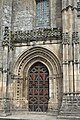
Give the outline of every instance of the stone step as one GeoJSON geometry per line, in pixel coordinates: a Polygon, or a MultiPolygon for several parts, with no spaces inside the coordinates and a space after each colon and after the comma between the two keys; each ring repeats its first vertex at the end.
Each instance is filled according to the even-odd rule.
{"type": "Polygon", "coordinates": [[[57,117],[57,119],[61,119],[72,120],[80,120],[80,116],[79,116],[74,115],[76,116],[72,115],[73,116],[67,115],[62,115],[64,116],[61,115],[57,117]]]}
{"type": "Polygon", "coordinates": [[[4,116],[0,117],[0,120],[67,120],[65,119],[59,119],[55,116],[49,115],[42,115],[34,114],[36,115],[30,114],[29,114],[21,115],[22,114],[19,115],[20,114],[16,115],[4,116]]]}
{"type": "Polygon", "coordinates": [[[67,115],[63,116],[59,115],[60,116],[55,116],[51,114],[47,113],[49,114],[43,113],[45,114],[39,113],[34,113],[36,112],[29,113],[31,112],[27,113],[23,114],[24,113],[21,114],[20,112],[20,115],[18,111],[18,114],[9,114],[11,113],[7,114],[0,114],[0,120],[80,120],[80,116],[65,116],[67,115]]]}

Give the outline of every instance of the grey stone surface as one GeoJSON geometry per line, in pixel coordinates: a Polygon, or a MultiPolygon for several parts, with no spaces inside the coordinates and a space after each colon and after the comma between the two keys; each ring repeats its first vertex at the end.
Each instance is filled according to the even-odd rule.
{"type": "Polygon", "coordinates": [[[10,115],[9,115],[5,117],[6,116],[3,117],[2,118],[0,114],[0,120],[12,120],[10,119],[15,120],[80,120],[80,116],[75,116],[77,117],[73,116],[57,116],[59,117],[55,116],[46,114],[45,115],[39,114],[35,113],[37,114],[25,113],[27,114],[22,115],[24,114],[10,115]]]}
{"type": "MultiPolygon", "coordinates": [[[[18,120],[16,119],[21,120],[60,120],[62,119],[58,118],[55,116],[43,115],[39,115],[35,114],[37,115],[27,114],[25,115],[15,115],[3,117],[0,117],[0,120],[2,118],[7,120],[8,118],[8,120],[11,119],[18,120]]],[[[66,120],[67,119],[63,119],[61,120],[66,120]]]]}
{"type": "MultiPolygon", "coordinates": [[[[47,35],[45,35],[35,27],[36,19],[36,4],[35,0],[1,0],[0,3],[0,110],[4,111],[2,105],[3,97],[9,97],[10,110],[14,110],[16,109],[21,110],[28,109],[28,102],[27,98],[28,90],[28,84],[25,79],[27,78],[29,72],[29,68],[36,62],[41,62],[45,64],[48,68],[49,70],[49,93],[49,102],[48,109],[52,111],[57,111],[62,110],[62,115],[66,113],[74,114],[75,112],[76,117],[71,117],[68,119],[79,119],[79,117],[77,117],[77,112],[79,115],[80,111],[80,57],[80,46],[79,42],[80,36],[80,19],[79,15],[77,18],[77,10],[76,8],[77,2],[76,0],[49,0],[50,4],[49,3],[50,13],[50,24],[49,28],[47,29],[47,26],[43,29],[47,35]],[[53,28],[61,29],[61,33],[63,34],[64,32],[64,35],[60,35],[56,32],[55,31],[53,36],[53,32],[51,32],[53,28]],[[8,29],[8,34],[6,34],[5,28],[7,27],[8,29]],[[18,79],[20,83],[18,85],[18,79]],[[26,87],[24,88],[24,82],[26,87]],[[12,35],[14,36],[12,40],[12,35]],[[22,31],[21,35],[20,31],[22,31]],[[65,99],[64,97],[63,95],[65,95],[65,99]],[[49,31],[47,30],[52,29],[49,31]],[[37,32],[34,31],[36,30],[37,32]],[[14,33],[15,30],[15,35],[14,33]],[[26,30],[26,35],[25,33],[26,30]],[[24,38],[24,43],[23,41],[24,38]]],[[[47,115],[35,115],[29,114],[25,115],[13,115],[9,117],[6,117],[7,119],[12,118],[20,118],[35,119],[39,118],[41,120],[48,120],[48,119],[52,120],[56,120],[56,117],[51,116],[47,115]]],[[[64,115],[62,118],[66,118],[64,115]]]]}

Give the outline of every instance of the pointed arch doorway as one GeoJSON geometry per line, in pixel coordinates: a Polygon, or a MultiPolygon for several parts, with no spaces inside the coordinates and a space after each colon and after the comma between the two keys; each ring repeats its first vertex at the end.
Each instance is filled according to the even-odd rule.
{"type": "Polygon", "coordinates": [[[28,86],[28,105],[29,111],[44,112],[46,112],[48,109],[49,93],[49,72],[47,68],[44,64],[40,62],[37,62],[33,64],[29,70],[28,86]]]}

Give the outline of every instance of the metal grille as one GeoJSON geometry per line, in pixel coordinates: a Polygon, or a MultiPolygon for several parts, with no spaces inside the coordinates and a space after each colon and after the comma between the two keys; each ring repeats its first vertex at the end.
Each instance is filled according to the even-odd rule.
{"type": "Polygon", "coordinates": [[[39,27],[45,26],[49,26],[49,0],[36,0],[36,26],[39,27]]]}
{"type": "Polygon", "coordinates": [[[31,68],[29,74],[28,87],[29,85],[28,90],[28,95],[29,107],[29,111],[46,112],[48,108],[49,93],[49,76],[48,78],[49,74],[48,69],[47,70],[46,66],[39,62],[35,63],[31,68]]]}

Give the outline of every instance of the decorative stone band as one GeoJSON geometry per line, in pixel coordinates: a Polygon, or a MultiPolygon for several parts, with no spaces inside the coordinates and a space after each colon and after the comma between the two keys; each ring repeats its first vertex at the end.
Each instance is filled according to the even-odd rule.
{"type": "Polygon", "coordinates": [[[79,37],[78,32],[73,32],[72,37],[72,43],[75,44],[73,43],[78,44],[79,44],[79,37]]]}
{"type": "Polygon", "coordinates": [[[75,59],[76,60],[67,60],[63,61],[63,65],[68,65],[72,62],[74,64],[80,64],[79,60],[75,59]]]}
{"type": "Polygon", "coordinates": [[[56,28],[51,29],[47,28],[42,29],[44,28],[42,28],[38,28],[40,29],[35,29],[30,31],[26,31],[22,32],[24,31],[19,31],[11,32],[11,42],[14,43],[24,43],[36,41],[42,41],[46,40],[44,41],[51,40],[61,40],[61,30],[56,28]]]}
{"type": "MultiPolygon", "coordinates": [[[[37,41],[42,41],[46,42],[48,40],[53,41],[51,40],[56,40],[58,41],[62,39],[63,39],[63,42],[61,43],[66,44],[70,44],[70,37],[69,33],[62,33],[61,29],[56,28],[50,29],[52,28],[43,28],[35,29],[28,31],[13,31],[15,32],[9,31],[9,28],[7,27],[5,27],[4,35],[4,39],[2,45],[5,46],[3,45],[8,45],[10,41],[10,45],[12,43],[28,43],[36,41],[39,42],[37,41]]],[[[79,43],[79,39],[78,32],[73,32],[72,35],[72,45],[73,43],[77,44],[79,43]]]]}
{"type": "Polygon", "coordinates": [[[69,33],[63,33],[62,36],[63,42],[61,43],[65,44],[69,44],[69,33]]]}
{"type": "Polygon", "coordinates": [[[62,36],[63,42],[62,43],[66,45],[67,44],[79,44],[79,37],[78,32],[73,32],[72,35],[72,42],[70,42],[70,37],[69,33],[63,33],[62,36]]]}

